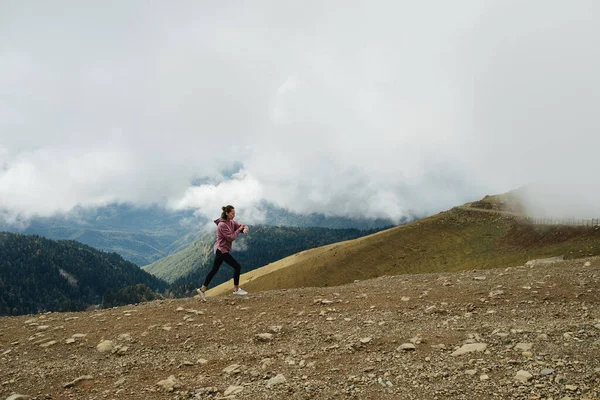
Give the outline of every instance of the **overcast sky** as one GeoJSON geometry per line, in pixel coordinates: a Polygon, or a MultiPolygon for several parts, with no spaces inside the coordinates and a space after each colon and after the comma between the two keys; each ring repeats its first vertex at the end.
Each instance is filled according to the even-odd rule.
{"type": "Polygon", "coordinates": [[[459,204],[536,182],[548,203],[538,205],[559,213],[575,209],[579,216],[600,216],[600,74],[600,2],[589,0],[346,1],[43,1],[0,0],[0,214],[7,218],[67,212],[77,204],[95,206],[112,202],[159,203],[176,208],[191,207],[208,216],[218,215],[221,205],[230,204],[248,212],[263,199],[295,212],[321,212],[333,215],[400,218],[405,215],[432,214],[459,204]]]}

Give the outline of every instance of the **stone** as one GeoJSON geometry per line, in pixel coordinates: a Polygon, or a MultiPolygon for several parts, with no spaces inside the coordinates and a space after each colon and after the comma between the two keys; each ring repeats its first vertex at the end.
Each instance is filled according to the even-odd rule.
{"type": "Polygon", "coordinates": [[[168,378],[160,381],[156,384],[159,386],[164,390],[168,392],[172,392],[176,389],[180,387],[181,384],[179,382],[175,377],[176,376],[172,375],[168,378]]]}
{"type": "Polygon", "coordinates": [[[481,375],[480,376],[480,381],[486,381],[490,379],[488,375],[487,374],[483,374],[481,375]]]}
{"type": "Polygon", "coordinates": [[[529,267],[533,267],[542,264],[550,264],[555,263],[559,261],[564,260],[564,256],[556,256],[558,257],[553,257],[540,259],[536,259],[525,262],[525,266],[529,267]]]}
{"type": "Polygon", "coordinates": [[[114,342],[109,340],[105,340],[101,342],[96,346],[97,351],[101,352],[102,353],[106,352],[110,352],[113,350],[114,346],[114,342]]]}
{"type": "Polygon", "coordinates": [[[545,376],[551,375],[554,374],[555,370],[550,368],[545,368],[540,371],[540,375],[545,376]]]}
{"type": "Polygon", "coordinates": [[[81,376],[77,378],[72,381],[67,383],[62,387],[67,388],[68,388],[72,387],[76,385],[80,382],[86,380],[90,380],[94,379],[93,376],[89,375],[84,375],[86,376],[81,376]]]}
{"type": "Polygon", "coordinates": [[[257,340],[260,341],[265,342],[269,342],[273,340],[273,334],[269,333],[261,333],[256,335],[257,340]]]}
{"type": "Polygon", "coordinates": [[[533,377],[533,375],[527,371],[523,370],[519,370],[516,374],[514,379],[522,382],[526,382],[532,379],[533,377]]]}
{"type": "Polygon", "coordinates": [[[477,372],[477,370],[466,370],[465,373],[465,375],[474,376],[477,372]]]}
{"type": "Polygon", "coordinates": [[[517,343],[517,344],[514,348],[515,350],[522,351],[530,351],[533,346],[533,344],[531,343],[517,343]]]}
{"type": "Polygon", "coordinates": [[[57,343],[58,342],[53,340],[42,344],[40,344],[40,347],[45,348],[47,348],[57,343]]]}
{"type": "Polygon", "coordinates": [[[83,334],[77,333],[73,335],[72,334],[72,338],[76,339],[83,338],[87,336],[87,334],[83,334]]]}
{"type": "Polygon", "coordinates": [[[472,278],[474,279],[473,280],[481,281],[486,280],[486,277],[484,276],[476,276],[472,278]]]}
{"type": "Polygon", "coordinates": [[[268,388],[269,388],[276,385],[281,384],[286,382],[286,378],[281,374],[279,374],[274,377],[268,380],[266,386],[268,388]]]}
{"type": "Polygon", "coordinates": [[[196,363],[202,365],[204,365],[208,363],[208,360],[204,359],[198,359],[196,363]]]}
{"type": "Polygon", "coordinates": [[[573,385],[565,385],[565,389],[569,391],[577,391],[578,387],[579,386],[573,385]]]}
{"type": "Polygon", "coordinates": [[[416,345],[422,343],[423,340],[422,337],[418,336],[415,336],[409,340],[410,342],[416,345]]]}
{"type": "Polygon", "coordinates": [[[237,364],[233,364],[223,369],[222,372],[226,373],[227,374],[232,374],[239,373],[240,371],[241,365],[237,364]]]}
{"type": "Polygon", "coordinates": [[[464,345],[460,348],[454,351],[451,355],[453,356],[457,356],[473,352],[482,352],[486,350],[487,346],[487,344],[483,343],[469,343],[471,344],[466,344],[464,345]]]}
{"type": "Polygon", "coordinates": [[[372,338],[370,337],[360,338],[360,343],[365,344],[367,344],[371,342],[372,340],[372,338]]]}
{"type": "Polygon", "coordinates": [[[235,395],[241,393],[244,389],[244,387],[242,386],[237,386],[231,385],[225,390],[224,395],[224,396],[228,396],[235,395]]]}
{"type": "Polygon", "coordinates": [[[66,339],[65,343],[67,344],[71,344],[76,342],[77,341],[73,338],[68,338],[70,339],[66,339]]]}
{"type": "Polygon", "coordinates": [[[266,370],[273,365],[273,360],[270,358],[266,358],[261,361],[261,366],[262,370],[266,370]]]}
{"type": "MultiPolygon", "coordinates": [[[[195,390],[196,396],[195,398],[201,398],[197,396],[200,395],[208,395],[217,393],[219,391],[217,387],[211,386],[212,387],[207,387],[199,388],[195,390]]],[[[230,397],[228,398],[233,398],[234,396],[230,397]]],[[[212,395],[211,397],[208,398],[212,398],[212,395]]]]}
{"type": "Polygon", "coordinates": [[[416,350],[416,346],[412,343],[405,343],[403,344],[396,349],[399,351],[412,351],[416,350]]]}
{"type": "Polygon", "coordinates": [[[6,398],[6,400],[31,400],[32,398],[31,396],[18,394],[14,394],[6,398]]]}
{"type": "Polygon", "coordinates": [[[132,340],[132,338],[130,334],[128,333],[124,333],[126,334],[121,334],[119,335],[117,340],[123,342],[131,342],[132,340]]]}

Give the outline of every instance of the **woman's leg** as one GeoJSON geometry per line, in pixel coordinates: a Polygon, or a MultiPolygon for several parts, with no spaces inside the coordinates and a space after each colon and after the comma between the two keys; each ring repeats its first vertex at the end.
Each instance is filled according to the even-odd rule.
{"type": "Polygon", "coordinates": [[[230,253],[224,253],[223,256],[223,260],[229,265],[234,268],[234,285],[236,289],[239,287],[239,283],[241,270],[241,266],[233,257],[230,253]]]}
{"type": "Polygon", "coordinates": [[[223,256],[224,256],[221,252],[221,251],[217,249],[212,269],[211,270],[206,277],[204,283],[203,288],[203,292],[207,288],[214,276],[218,271],[224,259],[223,256]]]}

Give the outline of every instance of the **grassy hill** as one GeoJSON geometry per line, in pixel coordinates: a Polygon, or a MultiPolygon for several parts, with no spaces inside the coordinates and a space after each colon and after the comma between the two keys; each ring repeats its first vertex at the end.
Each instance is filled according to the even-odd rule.
{"type": "MultiPolygon", "coordinates": [[[[327,244],[360,237],[375,232],[375,230],[341,229],[286,227],[279,227],[262,225],[250,226],[250,235],[242,235],[235,241],[233,250],[235,257],[242,266],[244,271],[249,271],[297,252],[327,244]]],[[[202,235],[194,242],[183,250],[143,267],[144,270],[170,283],[174,287],[190,285],[188,289],[184,288],[178,292],[185,291],[198,286],[199,282],[205,276],[212,266],[213,258],[212,250],[215,239],[215,232],[210,232],[202,235]]],[[[232,275],[231,269],[224,265],[214,279],[214,285],[230,279],[232,275]]]]}
{"type": "MultiPolygon", "coordinates": [[[[522,214],[514,193],[499,196],[488,196],[480,201],[466,204],[421,220],[346,242],[333,244],[296,254],[241,276],[241,283],[245,289],[251,291],[314,286],[332,286],[387,275],[445,272],[473,269],[482,269],[520,265],[530,259],[565,255],[566,259],[600,254],[600,229],[596,227],[538,226],[530,224],[522,214]]],[[[229,291],[231,282],[211,289],[210,294],[217,295],[229,291]]]]}
{"type": "Polygon", "coordinates": [[[173,283],[180,278],[190,274],[199,267],[204,268],[211,262],[212,249],[215,233],[207,233],[202,235],[191,244],[175,253],[165,257],[151,264],[142,267],[143,270],[169,283],[173,283]]]}

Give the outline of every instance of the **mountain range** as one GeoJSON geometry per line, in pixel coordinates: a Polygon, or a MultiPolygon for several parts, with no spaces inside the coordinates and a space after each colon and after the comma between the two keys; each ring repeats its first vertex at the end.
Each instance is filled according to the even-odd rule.
{"type": "MultiPolygon", "coordinates": [[[[600,226],[536,225],[522,213],[522,208],[515,196],[510,194],[486,197],[411,223],[382,230],[308,228],[261,225],[252,225],[250,235],[239,237],[233,250],[243,267],[242,286],[251,292],[274,289],[333,286],[388,275],[443,272],[520,265],[529,259],[550,257],[573,258],[600,255],[600,226]]],[[[2,233],[0,246],[1,261],[0,270],[0,313],[9,314],[32,313],[49,310],[80,310],[94,304],[116,305],[123,301],[133,302],[137,299],[151,299],[154,295],[175,296],[188,296],[211,267],[214,232],[203,233],[199,230],[176,237],[170,244],[173,253],[147,265],[142,269],[113,252],[105,252],[75,241],[54,241],[35,235],[2,233]]],[[[231,269],[225,265],[212,283],[216,286],[208,292],[212,295],[227,293],[231,287],[231,269]]],[[[144,224],[157,223],[140,218],[144,224]]],[[[172,218],[186,218],[181,215],[172,218]]]]}
{"type": "MultiPolygon", "coordinates": [[[[181,224],[174,224],[179,229],[166,229],[153,233],[152,226],[160,226],[162,210],[113,210],[112,217],[105,208],[102,215],[88,215],[71,222],[83,226],[79,231],[72,226],[62,225],[67,220],[58,218],[46,220],[45,224],[34,222],[27,229],[63,235],[69,232],[79,239],[94,243],[103,243],[109,248],[131,255],[131,249],[157,249],[152,244],[160,241],[171,254],[145,267],[149,274],[117,253],[97,249],[75,240],[53,240],[41,236],[7,232],[1,234],[0,247],[0,315],[11,315],[52,311],[79,311],[91,306],[109,307],[121,304],[129,304],[161,297],[188,296],[211,267],[215,233],[185,232],[181,224]],[[146,232],[137,234],[118,231],[136,225],[146,232]],[[122,212],[129,218],[119,219],[122,212]],[[154,214],[160,217],[143,218],[154,214]]],[[[337,241],[351,239],[377,231],[373,230],[286,227],[257,225],[252,227],[253,234],[242,237],[236,243],[237,256],[246,272],[297,252],[337,241]]],[[[213,281],[215,285],[231,278],[231,273],[225,265],[213,281]]],[[[173,222],[178,218],[183,219],[185,215],[170,215],[173,222]]]]}
{"type": "MultiPolygon", "coordinates": [[[[160,205],[151,205],[143,207],[120,203],[97,208],[77,207],[68,213],[51,217],[36,217],[17,223],[0,222],[0,231],[37,235],[56,240],[75,240],[103,251],[118,253],[127,260],[139,266],[147,265],[169,255],[183,250],[201,236],[202,227],[211,221],[201,216],[195,215],[194,210],[172,210],[160,205]]],[[[258,207],[264,218],[260,224],[275,226],[316,227],[336,229],[375,229],[390,226],[394,224],[390,219],[349,218],[330,216],[316,213],[305,215],[294,213],[263,201],[258,207]]],[[[405,218],[400,223],[407,222],[411,219],[405,218]]]]}

